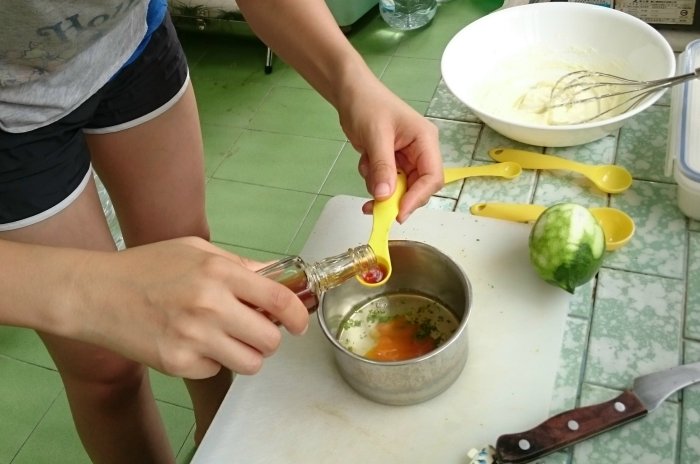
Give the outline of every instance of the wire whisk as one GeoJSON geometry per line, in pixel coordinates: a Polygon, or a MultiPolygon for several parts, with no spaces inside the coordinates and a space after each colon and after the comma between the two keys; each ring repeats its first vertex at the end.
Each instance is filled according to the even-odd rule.
{"type": "Polygon", "coordinates": [[[564,118],[550,117],[550,123],[557,124],[585,123],[597,120],[604,116],[612,117],[630,110],[637,106],[649,96],[654,93],[684,82],[700,77],[700,68],[696,68],[693,72],[656,80],[642,81],[629,79],[611,74],[601,72],[581,70],[568,73],[557,80],[552,88],[547,109],[551,112],[567,113],[564,118]]]}

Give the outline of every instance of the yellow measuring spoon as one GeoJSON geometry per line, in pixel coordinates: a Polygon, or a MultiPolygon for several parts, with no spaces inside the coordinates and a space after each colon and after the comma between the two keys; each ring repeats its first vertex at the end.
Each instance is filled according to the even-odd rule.
{"type": "Polygon", "coordinates": [[[503,162],[486,165],[462,167],[450,167],[444,168],[444,180],[445,184],[461,179],[478,176],[491,176],[502,177],[508,179],[512,179],[517,177],[521,174],[522,170],[521,166],[514,162],[503,162]]]}
{"type": "MultiPolygon", "coordinates": [[[[589,210],[598,221],[603,229],[606,242],[606,250],[611,251],[616,250],[630,241],[635,231],[634,221],[624,212],[618,209],[609,207],[590,207],[589,210]]],[[[545,206],[529,204],[505,203],[475,203],[470,208],[470,212],[474,215],[509,220],[517,222],[534,222],[546,208],[545,206]]]]}
{"type": "Polygon", "coordinates": [[[389,240],[389,233],[399,211],[399,203],[406,190],[407,186],[406,176],[403,171],[398,170],[395,190],[391,197],[385,200],[379,201],[375,201],[373,208],[373,224],[368,244],[372,249],[376,257],[379,268],[376,273],[372,272],[363,276],[356,276],[357,280],[365,286],[374,287],[382,285],[390,278],[392,271],[388,242],[389,240]]]}
{"type": "Polygon", "coordinates": [[[621,193],[632,185],[632,176],[624,167],[613,165],[590,165],[573,161],[555,156],[542,154],[523,150],[505,148],[491,149],[488,154],[495,160],[501,162],[510,161],[518,163],[522,168],[531,169],[569,170],[580,173],[590,180],[601,190],[608,193],[621,193]]]}

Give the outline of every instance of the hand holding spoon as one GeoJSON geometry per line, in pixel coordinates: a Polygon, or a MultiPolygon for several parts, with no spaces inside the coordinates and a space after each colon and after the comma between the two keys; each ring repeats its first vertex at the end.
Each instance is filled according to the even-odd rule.
{"type": "MultiPolygon", "coordinates": [[[[591,207],[589,209],[603,229],[606,242],[606,250],[611,251],[618,249],[630,241],[635,231],[634,221],[624,212],[618,209],[609,207],[591,207]]],[[[490,203],[476,203],[470,207],[470,212],[474,215],[521,222],[534,222],[546,208],[545,206],[528,204],[490,203]]]]}
{"type": "Polygon", "coordinates": [[[444,182],[447,184],[465,178],[479,176],[489,176],[502,177],[508,179],[512,179],[517,177],[521,174],[522,170],[521,166],[514,162],[504,162],[479,166],[457,167],[450,167],[444,168],[444,182]]]}
{"type": "Polygon", "coordinates": [[[511,161],[518,163],[522,168],[531,169],[569,170],[580,173],[589,179],[602,191],[608,193],[621,193],[632,185],[632,176],[624,167],[613,165],[590,165],[573,161],[555,156],[515,149],[499,148],[490,150],[489,154],[494,160],[502,162],[511,161]]]}
{"type": "Polygon", "coordinates": [[[356,277],[359,282],[365,286],[374,287],[384,284],[389,278],[392,272],[392,268],[389,251],[388,241],[391,228],[398,214],[400,201],[406,190],[407,186],[406,174],[398,170],[395,190],[391,197],[385,200],[375,202],[373,208],[373,225],[368,243],[375,254],[381,275],[374,274],[361,276],[356,277]]]}

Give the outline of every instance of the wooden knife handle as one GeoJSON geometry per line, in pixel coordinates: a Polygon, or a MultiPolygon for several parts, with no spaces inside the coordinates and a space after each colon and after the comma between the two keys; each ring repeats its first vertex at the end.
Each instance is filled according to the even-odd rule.
{"type": "Polygon", "coordinates": [[[501,435],[496,442],[497,463],[525,463],[543,456],[643,416],[648,412],[635,394],[628,390],[617,397],[607,402],[574,409],[561,413],[546,420],[539,425],[532,429],[521,433],[501,435]]]}

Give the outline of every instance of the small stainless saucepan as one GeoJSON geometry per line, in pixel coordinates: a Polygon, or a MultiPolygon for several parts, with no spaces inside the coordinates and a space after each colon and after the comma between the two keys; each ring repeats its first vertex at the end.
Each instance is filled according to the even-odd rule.
{"type": "Polygon", "coordinates": [[[394,271],[386,284],[378,287],[363,286],[354,279],[326,292],[321,298],[318,313],[320,325],[333,350],[339,372],[349,385],[362,395],[377,402],[393,405],[415,404],[432,398],[446,390],[460,375],[467,361],[468,349],[467,325],[472,298],[469,280],[461,268],[451,258],[432,246],[419,242],[403,240],[392,240],[388,244],[394,271]],[[348,320],[359,308],[385,300],[390,304],[397,299],[410,299],[415,297],[422,299],[449,311],[454,318],[454,332],[433,350],[421,356],[399,361],[375,361],[355,352],[340,341],[339,336],[347,328],[348,320]]]}

